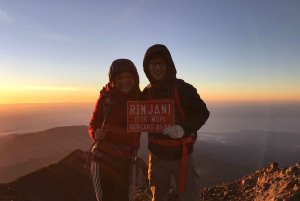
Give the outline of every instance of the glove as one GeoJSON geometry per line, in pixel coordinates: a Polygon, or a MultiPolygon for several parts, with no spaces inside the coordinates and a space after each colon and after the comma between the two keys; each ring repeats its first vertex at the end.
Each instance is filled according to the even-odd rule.
{"type": "Polygon", "coordinates": [[[175,125],[173,126],[167,127],[163,130],[163,134],[165,135],[169,135],[169,137],[174,138],[180,138],[184,135],[184,131],[182,127],[179,125],[175,125]]]}
{"type": "Polygon", "coordinates": [[[105,129],[97,129],[97,131],[95,133],[94,140],[103,140],[105,137],[108,130],[108,129],[103,130],[105,129]]]}

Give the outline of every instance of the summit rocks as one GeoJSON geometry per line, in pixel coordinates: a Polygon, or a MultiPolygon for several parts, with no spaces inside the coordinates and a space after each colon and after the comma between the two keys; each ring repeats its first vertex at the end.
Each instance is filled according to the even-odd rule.
{"type": "Polygon", "coordinates": [[[298,163],[294,166],[285,168],[279,168],[277,163],[273,163],[269,166],[261,169],[256,171],[256,172],[236,180],[220,184],[214,187],[208,188],[204,188],[202,192],[202,199],[205,200],[219,201],[219,200],[242,201],[261,201],[265,200],[274,201],[300,201],[300,163],[298,163]]]}

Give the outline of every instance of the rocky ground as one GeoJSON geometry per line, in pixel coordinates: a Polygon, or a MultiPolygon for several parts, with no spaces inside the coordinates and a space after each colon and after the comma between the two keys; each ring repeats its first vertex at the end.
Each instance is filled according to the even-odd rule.
{"type": "Polygon", "coordinates": [[[298,163],[294,166],[286,168],[278,168],[278,163],[273,163],[268,167],[266,167],[256,171],[256,172],[239,179],[218,185],[214,187],[208,188],[204,188],[202,192],[202,200],[211,200],[216,201],[220,200],[241,201],[259,201],[263,200],[290,201],[300,201],[300,163],[298,163]]]}
{"type": "MultiPolygon", "coordinates": [[[[91,200],[96,200],[94,194],[89,176],[85,172],[86,153],[80,150],[76,150],[58,163],[28,174],[10,183],[0,184],[0,201],[64,201],[74,200],[82,201],[91,200]]],[[[215,201],[227,200],[234,201],[287,201],[300,201],[300,162],[294,166],[285,168],[279,168],[277,163],[272,163],[269,167],[265,167],[239,179],[220,184],[216,186],[208,188],[204,188],[201,193],[202,200],[215,201]]],[[[136,188],[134,201],[151,201],[151,193],[147,185],[147,170],[146,163],[139,160],[138,176],[137,185],[140,186],[136,188]]],[[[179,201],[178,197],[174,190],[170,189],[170,193],[168,201],[179,201]]]]}

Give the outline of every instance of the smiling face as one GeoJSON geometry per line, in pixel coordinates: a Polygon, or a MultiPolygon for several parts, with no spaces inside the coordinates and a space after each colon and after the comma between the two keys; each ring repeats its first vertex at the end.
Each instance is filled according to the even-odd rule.
{"type": "Polygon", "coordinates": [[[125,93],[127,93],[131,91],[134,85],[134,78],[132,74],[133,73],[125,72],[121,72],[123,73],[118,73],[115,78],[115,86],[121,91],[125,93]]]}
{"type": "Polygon", "coordinates": [[[149,72],[152,77],[157,81],[162,80],[164,77],[166,73],[167,65],[165,60],[163,59],[151,59],[148,64],[149,72]]]}

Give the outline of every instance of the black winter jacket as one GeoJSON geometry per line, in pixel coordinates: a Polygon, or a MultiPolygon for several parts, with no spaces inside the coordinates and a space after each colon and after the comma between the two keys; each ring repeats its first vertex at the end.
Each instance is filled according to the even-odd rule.
{"type": "MultiPolygon", "coordinates": [[[[150,82],[150,84],[143,90],[141,98],[143,100],[149,100],[149,92],[152,100],[158,99],[169,98],[174,98],[174,89],[172,88],[177,88],[180,100],[180,104],[183,110],[186,117],[186,122],[184,122],[178,108],[175,103],[175,125],[180,125],[184,129],[185,133],[183,137],[187,137],[191,136],[195,141],[197,138],[197,131],[204,125],[208,118],[210,114],[204,102],[200,97],[195,88],[191,85],[187,83],[182,80],[176,78],[176,69],[172,59],[170,53],[167,48],[163,45],[154,45],[148,49],[145,55],[144,60],[144,71],[150,82]],[[163,81],[158,83],[154,80],[152,78],[149,72],[148,67],[149,58],[151,54],[160,52],[164,57],[167,62],[167,71],[163,81]]],[[[180,159],[182,154],[182,146],[164,146],[152,143],[149,140],[148,147],[151,153],[160,158],[164,160],[173,160],[180,159]]],[[[175,140],[166,135],[161,134],[163,133],[149,133],[147,137],[152,138],[166,140],[175,140]]],[[[189,153],[193,152],[193,142],[187,144],[188,152],[189,153]]]]}

